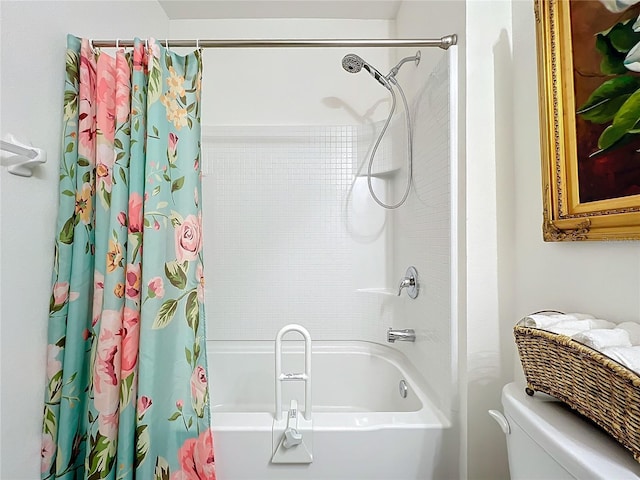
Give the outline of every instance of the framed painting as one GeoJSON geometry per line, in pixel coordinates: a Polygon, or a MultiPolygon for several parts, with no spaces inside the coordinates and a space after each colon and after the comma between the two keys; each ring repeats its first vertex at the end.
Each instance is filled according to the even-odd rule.
{"type": "Polygon", "coordinates": [[[607,240],[640,240],[640,0],[535,0],[541,132],[543,200],[543,236],[545,241],[607,240]]]}

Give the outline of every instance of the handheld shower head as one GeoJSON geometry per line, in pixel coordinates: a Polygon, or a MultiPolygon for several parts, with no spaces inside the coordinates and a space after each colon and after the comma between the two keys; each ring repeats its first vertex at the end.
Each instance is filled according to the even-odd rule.
{"type": "Polygon", "coordinates": [[[347,54],[342,61],[342,65],[345,70],[350,73],[359,73],[363,68],[377,80],[382,85],[391,91],[391,86],[385,77],[376,69],[363,60],[362,58],[355,54],[347,54]]]}
{"type": "Polygon", "coordinates": [[[358,73],[362,68],[365,62],[362,58],[357,55],[353,54],[348,54],[343,57],[342,61],[342,65],[345,70],[350,73],[358,73]]]}

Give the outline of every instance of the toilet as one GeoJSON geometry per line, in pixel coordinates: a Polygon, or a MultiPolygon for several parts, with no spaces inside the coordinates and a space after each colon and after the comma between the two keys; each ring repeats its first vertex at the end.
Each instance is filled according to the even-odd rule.
{"type": "Polygon", "coordinates": [[[507,441],[510,475],[512,480],[527,480],[598,479],[609,480],[640,479],[640,464],[634,460],[631,453],[600,429],[575,413],[568,407],[554,398],[539,392],[530,397],[525,392],[524,384],[510,383],[503,388],[502,395],[503,414],[494,410],[489,412],[499,423],[506,435],[507,441]]]}

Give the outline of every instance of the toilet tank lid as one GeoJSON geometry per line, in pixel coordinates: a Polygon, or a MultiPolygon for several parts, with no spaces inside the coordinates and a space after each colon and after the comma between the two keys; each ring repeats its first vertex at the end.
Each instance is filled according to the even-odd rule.
{"type": "Polygon", "coordinates": [[[568,407],[552,397],[538,392],[532,398],[525,393],[524,386],[516,383],[510,383],[502,389],[502,402],[507,420],[515,422],[538,444],[569,472],[577,478],[626,479],[640,479],[640,464],[634,460],[632,454],[603,431],[571,411],[568,407]]]}

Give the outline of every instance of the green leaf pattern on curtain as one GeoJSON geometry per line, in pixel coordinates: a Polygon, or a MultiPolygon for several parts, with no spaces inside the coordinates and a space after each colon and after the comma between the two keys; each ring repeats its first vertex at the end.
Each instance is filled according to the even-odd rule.
{"type": "Polygon", "coordinates": [[[49,321],[41,470],[43,479],[215,479],[213,445],[209,419],[209,387],[207,379],[200,189],[200,96],[202,65],[200,50],[182,57],[154,42],[136,39],[133,52],[118,51],[114,57],[92,50],[88,40],[69,36],[66,60],[59,207],[49,321]]]}

